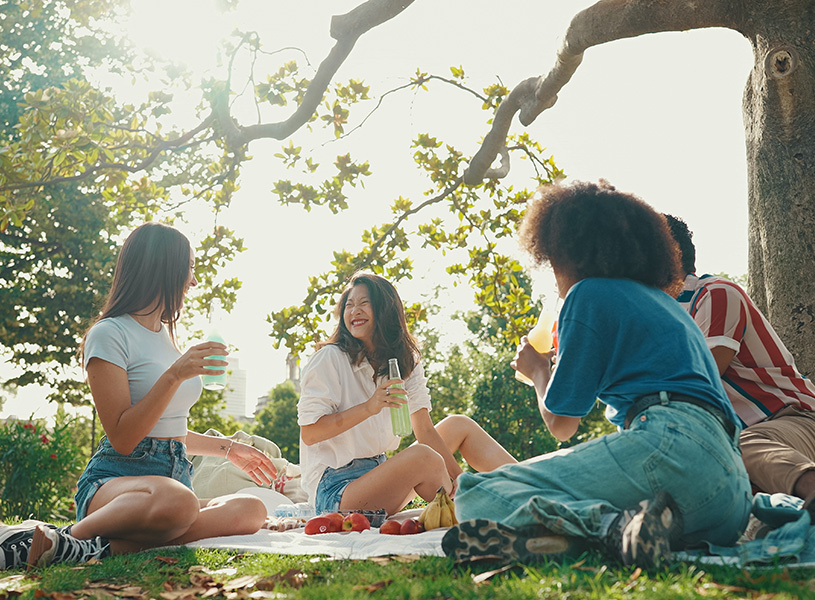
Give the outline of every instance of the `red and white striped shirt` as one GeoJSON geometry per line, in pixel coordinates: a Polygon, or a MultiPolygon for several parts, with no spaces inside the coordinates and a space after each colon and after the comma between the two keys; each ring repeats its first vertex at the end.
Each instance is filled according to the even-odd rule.
{"type": "Polygon", "coordinates": [[[810,411],[815,404],[815,385],[797,370],[792,356],[767,320],[740,286],[721,277],[706,275],[699,277],[690,273],[686,278],[684,290],[677,299],[693,318],[703,332],[709,348],[724,346],[735,351],[735,355],[722,377],[724,388],[736,412],[746,426],[759,422],[790,404],[810,411]]]}

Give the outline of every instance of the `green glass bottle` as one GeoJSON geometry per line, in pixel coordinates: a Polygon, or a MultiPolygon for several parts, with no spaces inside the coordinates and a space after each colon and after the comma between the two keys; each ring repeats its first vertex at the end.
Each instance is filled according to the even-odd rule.
{"type": "MultiPolygon", "coordinates": [[[[397,407],[390,407],[392,428],[393,434],[402,437],[412,434],[409,405],[406,403],[397,407]]],[[[398,359],[394,358],[389,359],[389,379],[402,379],[399,371],[398,359]]],[[[394,394],[392,390],[391,395],[407,400],[407,396],[403,393],[399,394],[394,394]]],[[[399,389],[403,389],[403,384],[396,384],[390,387],[391,390],[399,389]]]]}

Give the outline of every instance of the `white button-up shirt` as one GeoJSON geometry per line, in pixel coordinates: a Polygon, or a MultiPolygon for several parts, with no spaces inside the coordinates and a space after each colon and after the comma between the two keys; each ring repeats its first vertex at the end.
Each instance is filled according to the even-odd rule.
{"type": "MultiPolygon", "coordinates": [[[[301,394],[298,404],[298,425],[303,426],[314,424],[324,415],[342,412],[367,401],[386,377],[377,377],[374,382],[374,371],[367,359],[355,366],[351,364],[350,357],[336,346],[328,345],[316,352],[309,360],[301,373],[301,394]]],[[[390,411],[384,410],[340,434],[309,446],[300,441],[300,458],[302,477],[302,487],[309,493],[309,502],[313,505],[318,484],[326,468],[339,468],[358,458],[372,457],[397,448],[401,439],[392,433],[390,411]]],[[[417,364],[413,372],[403,381],[411,414],[425,407],[430,412],[431,402],[426,379],[421,364],[417,364]]]]}

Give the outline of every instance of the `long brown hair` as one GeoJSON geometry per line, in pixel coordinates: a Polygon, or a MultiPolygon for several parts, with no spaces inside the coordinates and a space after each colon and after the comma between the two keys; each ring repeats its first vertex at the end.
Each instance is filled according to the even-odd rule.
{"type": "Polygon", "coordinates": [[[398,361],[402,378],[407,378],[416,366],[420,356],[418,342],[408,330],[403,303],[393,285],[383,277],[371,273],[359,272],[353,275],[344,289],[334,311],[334,315],[339,324],[328,340],[317,344],[318,349],[332,343],[348,354],[354,364],[360,364],[365,357],[378,368],[378,374],[387,376],[388,372],[388,359],[396,357],[398,361]],[[348,297],[352,289],[359,285],[364,285],[367,289],[374,317],[374,332],[372,338],[374,349],[373,353],[369,354],[364,344],[350,333],[345,324],[343,317],[348,297]]]}
{"type": "MultiPolygon", "coordinates": [[[[184,235],[174,228],[158,223],[148,222],[135,229],[124,242],[117,259],[112,285],[101,313],[91,325],[102,319],[138,312],[149,307],[158,299],[162,323],[167,325],[171,338],[175,343],[175,325],[179,318],[190,269],[190,243],[184,235]]],[[[84,348],[84,337],[79,353],[81,354],[84,348]]]]}

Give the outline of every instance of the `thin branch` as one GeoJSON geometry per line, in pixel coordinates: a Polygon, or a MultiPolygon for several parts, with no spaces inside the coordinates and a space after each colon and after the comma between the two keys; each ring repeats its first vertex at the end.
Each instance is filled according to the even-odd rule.
{"type": "Polygon", "coordinates": [[[0,191],[13,191],[84,180],[97,173],[108,170],[116,170],[134,173],[146,169],[164,152],[170,150],[175,150],[185,147],[187,143],[199,133],[212,125],[215,117],[211,114],[195,128],[184,134],[174,139],[165,141],[152,149],[151,153],[139,163],[132,165],[121,163],[99,163],[76,175],[48,178],[16,184],[0,186],[0,191]]]}
{"type": "Polygon", "coordinates": [[[491,128],[464,174],[464,182],[469,185],[477,185],[486,177],[491,166],[505,145],[510,125],[515,114],[519,112],[519,119],[524,126],[530,125],[540,113],[554,105],[559,91],[566,85],[582,61],[586,49],[607,42],[652,33],[714,27],[740,28],[743,11],[742,0],[724,0],[717,2],[655,2],[651,0],[601,0],[574,17],[568,28],[554,65],[547,75],[526,79],[515,87],[499,106],[491,128]]]}

